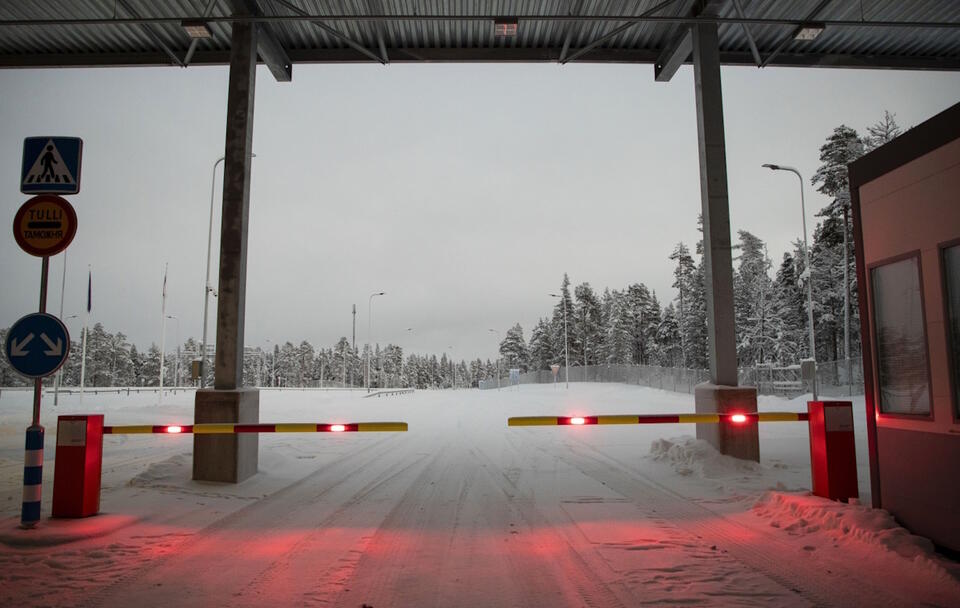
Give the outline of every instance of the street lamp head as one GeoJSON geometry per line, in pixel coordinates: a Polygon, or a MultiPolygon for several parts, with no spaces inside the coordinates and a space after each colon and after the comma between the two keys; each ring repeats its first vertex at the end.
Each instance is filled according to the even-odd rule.
{"type": "Polygon", "coordinates": [[[779,165],[766,163],[768,164],[766,164],[761,165],[765,168],[767,168],[773,170],[780,170],[781,168],[779,165]]]}
{"type": "Polygon", "coordinates": [[[560,298],[561,296],[557,294],[550,293],[549,296],[553,297],[560,298]]]}

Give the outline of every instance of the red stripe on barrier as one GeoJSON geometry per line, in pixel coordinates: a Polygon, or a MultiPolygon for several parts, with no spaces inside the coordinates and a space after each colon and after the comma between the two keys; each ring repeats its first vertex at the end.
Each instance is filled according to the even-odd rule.
{"type": "Polygon", "coordinates": [[[594,425],[598,424],[598,417],[594,416],[587,416],[583,417],[557,417],[557,425],[594,425]]]}
{"type": "Polygon", "coordinates": [[[809,413],[803,412],[805,413],[798,413],[798,420],[801,421],[809,421],[809,413]]]}
{"type": "Polygon", "coordinates": [[[638,424],[649,424],[672,423],[679,423],[680,419],[679,415],[640,415],[638,418],[638,424]]]}
{"type": "Polygon", "coordinates": [[[276,425],[272,424],[235,424],[234,429],[234,433],[253,433],[276,432],[276,425]]]}

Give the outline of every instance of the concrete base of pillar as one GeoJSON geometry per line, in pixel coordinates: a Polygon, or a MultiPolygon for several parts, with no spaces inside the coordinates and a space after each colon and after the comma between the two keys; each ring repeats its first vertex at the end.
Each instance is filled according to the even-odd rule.
{"type": "MultiPolygon", "coordinates": [[[[723,454],[746,460],[759,461],[758,425],[754,420],[743,424],[697,424],[696,438],[708,441],[723,454]]],[[[757,411],[757,391],[755,387],[735,387],[715,385],[707,383],[695,386],[695,407],[697,413],[753,413],[757,411]]]]}
{"type": "MultiPolygon", "coordinates": [[[[254,475],[258,469],[258,433],[242,434],[193,435],[193,480],[239,483],[254,475]]],[[[259,391],[255,389],[224,390],[203,389],[196,392],[194,423],[259,423],[259,391]]]]}

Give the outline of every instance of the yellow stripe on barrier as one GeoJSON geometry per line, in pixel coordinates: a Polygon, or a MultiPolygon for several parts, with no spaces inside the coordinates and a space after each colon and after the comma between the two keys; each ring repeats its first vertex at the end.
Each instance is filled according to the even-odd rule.
{"type": "Polygon", "coordinates": [[[232,434],[234,431],[234,424],[204,423],[193,425],[193,434],[232,434]]]}
{"type": "Polygon", "coordinates": [[[758,421],[763,422],[788,421],[800,421],[801,419],[797,413],[793,412],[767,412],[758,414],[758,421]]]}
{"type": "Polygon", "coordinates": [[[152,434],[154,427],[151,425],[128,425],[126,426],[117,426],[113,427],[113,434],[152,434]]]}
{"type": "Polygon", "coordinates": [[[704,413],[706,414],[682,414],[678,415],[680,423],[720,423],[720,416],[717,414],[704,413]]]}
{"type": "Polygon", "coordinates": [[[357,423],[357,432],[382,432],[386,431],[397,432],[406,432],[408,429],[408,424],[405,422],[372,422],[368,423],[357,423]]]}
{"type": "Polygon", "coordinates": [[[548,417],[544,416],[545,417],[513,417],[508,419],[508,426],[533,426],[558,425],[557,416],[548,417]]]}
{"type": "Polygon", "coordinates": [[[297,433],[304,432],[309,433],[316,432],[317,428],[317,424],[303,423],[279,423],[275,425],[275,432],[284,432],[297,433]]]}
{"type": "Polygon", "coordinates": [[[638,416],[634,415],[603,415],[597,417],[597,423],[601,425],[620,425],[629,424],[633,425],[638,423],[638,416]]]}

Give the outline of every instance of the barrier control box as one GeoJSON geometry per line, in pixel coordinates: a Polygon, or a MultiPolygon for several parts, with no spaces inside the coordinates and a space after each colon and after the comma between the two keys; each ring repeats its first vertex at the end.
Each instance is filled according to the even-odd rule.
{"type": "Polygon", "coordinates": [[[103,430],[103,415],[65,415],[58,417],[52,512],[53,517],[85,517],[97,514],[99,510],[102,462],[103,430]]]}
{"type": "Polygon", "coordinates": [[[808,403],[812,482],[814,495],[846,502],[851,498],[859,498],[852,403],[848,401],[812,401],[808,403]]]}

